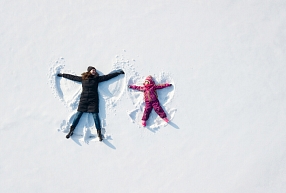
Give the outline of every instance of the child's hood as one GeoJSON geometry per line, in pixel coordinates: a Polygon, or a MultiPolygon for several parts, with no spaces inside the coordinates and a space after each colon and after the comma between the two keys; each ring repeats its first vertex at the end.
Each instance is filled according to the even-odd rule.
{"type": "Polygon", "coordinates": [[[150,75],[146,77],[145,81],[150,81],[148,82],[152,85],[156,84],[155,83],[151,75],[150,75]]]}

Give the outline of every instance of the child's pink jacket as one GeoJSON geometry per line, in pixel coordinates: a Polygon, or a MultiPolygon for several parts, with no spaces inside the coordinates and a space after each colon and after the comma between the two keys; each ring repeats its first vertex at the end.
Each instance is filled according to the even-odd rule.
{"type": "Polygon", "coordinates": [[[154,81],[148,77],[150,82],[150,84],[149,85],[139,86],[133,85],[129,85],[129,89],[130,88],[140,91],[144,92],[144,100],[147,102],[155,101],[159,99],[158,98],[156,91],[158,89],[163,89],[163,88],[171,86],[171,84],[165,83],[167,84],[162,84],[156,85],[154,81]]]}

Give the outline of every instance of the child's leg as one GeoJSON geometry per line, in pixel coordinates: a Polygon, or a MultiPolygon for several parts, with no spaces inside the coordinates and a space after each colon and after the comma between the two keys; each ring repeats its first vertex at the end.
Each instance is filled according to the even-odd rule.
{"type": "Polygon", "coordinates": [[[166,114],[160,104],[159,101],[154,101],[152,104],[153,107],[156,113],[163,119],[167,117],[166,114]]]}
{"type": "Polygon", "coordinates": [[[152,106],[151,102],[145,102],[145,108],[143,114],[142,120],[145,121],[147,121],[152,110],[152,106]]]}

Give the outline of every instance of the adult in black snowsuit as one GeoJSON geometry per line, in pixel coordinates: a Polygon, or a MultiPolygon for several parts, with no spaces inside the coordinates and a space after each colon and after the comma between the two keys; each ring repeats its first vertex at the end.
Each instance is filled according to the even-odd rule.
{"type": "Polygon", "coordinates": [[[82,91],[78,108],[73,122],[70,128],[69,132],[66,136],[67,140],[69,137],[73,135],[73,132],[77,125],[83,113],[92,113],[97,131],[98,136],[100,141],[102,141],[102,137],[101,130],[100,120],[98,115],[99,111],[98,85],[101,82],[106,81],[121,74],[124,74],[124,71],[121,70],[118,72],[111,73],[107,75],[99,76],[94,67],[90,66],[87,68],[87,72],[82,73],[82,76],[77,76],[69,74],[62,74],[60,73],[56,76],[61,77],[63,77],[74,81],[81,82],[82,84],[82,91]]]}

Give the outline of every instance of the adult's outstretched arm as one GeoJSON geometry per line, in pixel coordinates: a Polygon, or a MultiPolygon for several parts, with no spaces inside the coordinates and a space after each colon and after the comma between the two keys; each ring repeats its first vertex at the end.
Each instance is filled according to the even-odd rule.
{"type": "Polygon", "coordinates": [[[69,74],[67,74],[63,73],[63,74],[60,73],[56,75],[59,77],[63,77],[68,79],[71,80],[79,82],[82,82],[82,77],[81,76],[77,76],[69,74]]]}
{"type": "Polygon", "coordinates": [[[99,76],[98,80],[100,81],[98,82],[101,82],[109,80],[121,74],[125,74],[124,71],[121,70],[118,72],[111,73],[107,75],[99,76]]]}

